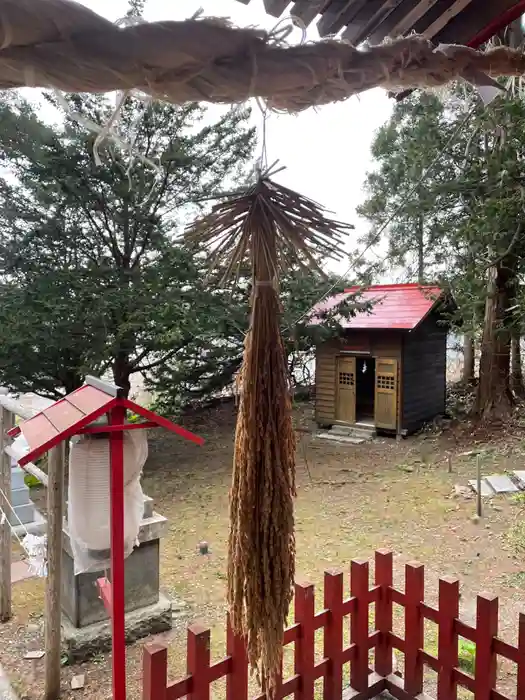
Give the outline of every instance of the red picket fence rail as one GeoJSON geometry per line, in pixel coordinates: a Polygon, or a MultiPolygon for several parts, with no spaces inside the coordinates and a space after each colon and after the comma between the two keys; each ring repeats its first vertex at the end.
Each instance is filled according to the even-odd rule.
{"type": "MultiPolygon", "coordinates": [[[[385,549],[375,552],[375,583],[369,586],[369,563],[353,560],[350,567],[350,598],[344,598],[344,572],[326,571],[324,577],[324,609],[315,613],[314,585],[298,582],[295,587],[295,623],[285,631],[283,645],[294,644],[294,675],[280,682],[274,696],[278,700],[291,696],[298,700],[314,700],[316,680],[323,679],[323,700],[360,699],[371,698],[386,689],[399,700],[411,700],[423,692],[424,670],[425,665],[437,672],[437,700],[457,700],[458,685],[472,692],[475,700],[511,700],[496,689],[498,656],[517,664],[515,699],[525,700],[525,614],[519,614],[518,647],[508,644],[498,637],[498,598],[485,594],[478,595],[475,628],[459,619],[459,580],[452,577],[439,578],[438,608],[424,603],[424,565],[412,562],[405,566],[405,592],[393,588],[393,554],[385,549]],[[459,668],[458,636],[476,643],[474,675],[459,668]],[[437,657],[424,650],[424,620],[435,622],[438,632],[437,657]],[[393,603],[404,608],[404,637],[394,634],[393,603]],[[404,670],[402,674],[393,671],[393,650],[399,650],[404,656],[404,670]],[[318,629],[323,629],[323,658],[316,663],[315,636],[318,629]],[[345,647],[343,630],[347,615],[350,619],[350,645],[345,647]],[[344,668],[350,663],[350,687],[344,688],[344,668]],[[369,669],[369,653],[374,649],[374,669],[369,669]],[[373,620],[369,613],[371,604],[376,607],[373,620]]],[[[227,625],[227,657],[216,663],[210,663],[210,629],[194,623],[187,630],[187,676],[173,682],[167,680],[167,648],[159,644],[145,645],[143,660],[143,700],[210,700],[212,682],[226,678],[226,700],[248,700],[248,666],[243,641],[235,636],[227,625]]],[[[255,700],[265,700],[260,694],[255,700]]]]}

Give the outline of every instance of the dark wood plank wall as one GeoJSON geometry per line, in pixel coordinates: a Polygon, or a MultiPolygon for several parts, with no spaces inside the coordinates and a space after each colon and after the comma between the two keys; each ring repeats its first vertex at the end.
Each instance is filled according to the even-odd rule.
{"type": "Polygon", "coordinates": [[[447,328],[438,322],[438,314],[432,313],[416,330],[405,335],[403,341],[402,404],[402,429],[411,432],[421,427],[426,421],[431,420],[445,411],[446,394],[446,350],[447,328]]]}

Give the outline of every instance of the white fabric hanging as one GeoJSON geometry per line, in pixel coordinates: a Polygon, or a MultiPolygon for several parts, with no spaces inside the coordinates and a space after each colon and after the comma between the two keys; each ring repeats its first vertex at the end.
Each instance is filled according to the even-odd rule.
{"type": "MultiPolygon", "coordinates": [[[[68,526],[74,559],[75,574],[88,571],[98,571],[109,567],[111,538],[110,519],[111,507],[110,484],[110,458],[109,437],[99,437],[83,436],[70,444],[68,502],[68,526]]],[[[144,498],[140,481],[142,470],[148,454],[147,430],[133,430],[124,433],[124,537],[125,557],[130,555],[136,543],[144,509],[144,498]]]]}

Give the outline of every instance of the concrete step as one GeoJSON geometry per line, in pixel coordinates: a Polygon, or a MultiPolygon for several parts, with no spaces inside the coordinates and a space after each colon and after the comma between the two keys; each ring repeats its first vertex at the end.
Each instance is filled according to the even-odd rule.
{"type": "Polygon", "coordinates": [[[354,425],[356,426],[334,425],[330,431],[331,434],[337,435],[357,437],[366,440],[376,438],[376,431],[374,427],[362,426],[354,425]]]}
{"type": "Polygon", "coordinates": [[[365,443],[365,439],[363,438],[347,435],[329,432],[318,433],[317,436],[319,439],[328,440],[333,442],[349,444],[357,445],[365,443]]]}

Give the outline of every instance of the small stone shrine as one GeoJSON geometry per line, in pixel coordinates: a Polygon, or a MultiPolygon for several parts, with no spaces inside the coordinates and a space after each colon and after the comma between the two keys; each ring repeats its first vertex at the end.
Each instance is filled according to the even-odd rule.
{"type": "MultiPolygon", "coordinates": [[[[170,601],[159,592],[159,569],[160,539],[167,530],[167,519],[153,510],[153,500],[145,495],[143,516],[138,536],[139,544],[125,561],[125,590],[126,638],[128,643],[151,634],[160,633],[172,627],[172,606],[170,601]]],[[[62,601],[63,621],[63,642],[71,660],[81,661],[111,647],[111,623],[100,597],[96,581],[106,572],[100,571],[74,574],[74,562],[67,522],[64,522],[63,553],[62,601]]]]}

